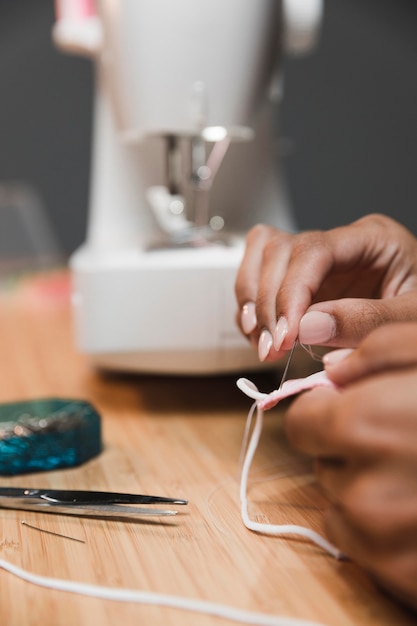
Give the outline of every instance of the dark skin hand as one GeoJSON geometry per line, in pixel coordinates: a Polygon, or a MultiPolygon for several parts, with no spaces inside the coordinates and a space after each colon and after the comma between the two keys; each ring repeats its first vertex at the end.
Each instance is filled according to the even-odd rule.
{"type": "Polygon", "coordinates": [[[317,480],[332,502],[325,517],[326,531],[329,538],[341,551],[368,571],[379,584],[410,607],[417,609],[417,324],[386,324],[373,332],[361,342],[358,348],[350,353],[335,354],[326,367],[327,375],[340,387],[339,391],[317,388],[298,397],[292,404],[286,416],[286,430],[291,444],[313,458],[317,480]]]}
{"type": "Polygon", "coordinates": [[[382,215],[369,215],[349,225],[323,232],[317,231],[292,235],[268,226],[258,225],[248,233],[245,253],[236,279],[236,294],[238,305],[237,321],[242,331],[258,350],[260,360],[274,360],[283,356],[291,347],[298,334],[301,343],[335,347],[355,347],[370,331],[384,323],[395,321],[417,321],[417,240],[409,231],[392,219],[382,215]]]}

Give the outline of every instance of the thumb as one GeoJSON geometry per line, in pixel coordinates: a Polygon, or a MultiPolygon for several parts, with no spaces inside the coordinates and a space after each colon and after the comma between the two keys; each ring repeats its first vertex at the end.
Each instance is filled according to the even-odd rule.
{"type": "Polygon", "coordinates": [[[393,372],[417,367],[417,323],[406,322],[387,324],[375,330],[366,337],[355,350],[338,350],[327,353],[322,359],[329,378],[338,386],[343,386],[372,375],[382,372],[393,372]]]}
{"type": "Polygon", "coordinates": [[[299,341],[304,344],[334,347],[345,347],[352,348],[357,347],[361,340],[377,327],[390,322],[411,321],[417,321],[416,294],[404,294],[388,299],[371,299],[353,298],[322,302],[312,305],[300,320],[299,331],[299,341]]]}

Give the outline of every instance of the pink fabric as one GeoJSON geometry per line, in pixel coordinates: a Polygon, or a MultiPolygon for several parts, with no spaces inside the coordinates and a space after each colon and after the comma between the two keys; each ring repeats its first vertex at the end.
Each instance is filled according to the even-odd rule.
{"type": "Polygon", "coordinates": [[[266,398],[258,402],[260,408],[266,410],[272,408],[281,400],[285,398],[316,387],[326,387],[335,388],[334,384],[327,376],[326,371],[321,371],[304,378],[289,380],[284,383],[281,389],[275,390],[268,394],[266,398]]]}
{"type": "Polygon", "coordinates": [[[322,386],[323,387],[336,388],[333,382],[327,377],[326,371],[320,371],[307,377],[285,381],[281,389],[274,390],[268,394],[263,393],[258,391],[254,384],[246,379],[239,379],[237,384],[240,389],[250,397],[257,400],[258,407],[263,410],[267,410],[273,407],[284,398],[297,394],[303,391],[322,386]]]}

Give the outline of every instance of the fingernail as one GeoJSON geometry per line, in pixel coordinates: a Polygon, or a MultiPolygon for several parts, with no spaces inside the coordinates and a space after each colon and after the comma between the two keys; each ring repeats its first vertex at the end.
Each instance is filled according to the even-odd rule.
{"type": "Polygon", "coordinates": [[[267,357],[273,345],[273,341],[271,333],[267,330],[263,330],[260,336],[258,344],[258,356],[260,361],[263,362],[267,357]]]}
{"type": "Polygon", "coordinates": [[[318,311],[310,311],[304,315],[300,322],[299,333],[299,339],[301,343],[315,345],[320,344],[324,344],[331,340],[336,335],[336,321],[331,315],[318,311]]]}
{"type": "Polygon", "coordinates": [[[274,332],[273,341],[274,349],[279,352],[284,339],[288,332],[288,324],[285,317],[281,316],[278,321],[274,332]]]}
{"type": "Polygon", "coordinates": [[[351,349],[338,349],[330,352],[324,355],[322,360],[325,367],[334,365],[339,362],[343,360],[354,351],[351,349]]]}
{"type": "Polygon", "coordinates": [[[257,321],[255,309],[255,303],[249,302],[242,306],[241,319],[241,325],[243,330],[245,334],[250,334],[255,329],[257,325],[257,321]]]}

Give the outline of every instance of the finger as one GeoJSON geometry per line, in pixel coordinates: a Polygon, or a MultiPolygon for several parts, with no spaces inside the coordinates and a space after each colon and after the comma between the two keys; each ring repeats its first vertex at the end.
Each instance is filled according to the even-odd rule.
{"type": "Polygon", "coordinates": [[[323,302],[311,306],[300,321],[299,337],[301,342],[305,344],[338,347],[356,347],[371,332],[380,326],[393,322],[412,321],[417,321],[416,307],[417,301],[417,292],[409,293],[389,299],[372,299],[352,298],[323,302]]]}
{"type": "Polygon", "coordinates": [[[417,367],[404,373],[379,374],[364,381],[359,381],[340,392],[330,389],[318,388],[301,395],[292,403],[285,417],[285,426],[290,442],[305,453],[315,457],[367,460],[382,458],[387,456],[412,459],[416,457],[417,437],[415,407],[417,403],[417,367]]]}
{"type": "Polygon", "coordinates": [[[346,459],[340,458],[336,459],[322,458],[317,458],[314,462],[314,471],[317,481],[324,490],[331,501],[335,502],[339,501],[340,496],[356,476],[357,470],[355,472],[354,464],[346,459]]]}
{"type": "Polygon", "coordinates": [[[249,302],[255,303],[258,294],[259,279],[262,263],[264,245],[274,236],[275,230],[270,227],[263,225],[257,225],[250,230],[247,235],[244,255],[237,273],[235,285],[235,293],[240,311],[244,305],[249,302]]]}
{"type": "Polygon", "coordinates": [[[415,536],[406,540],[401,548],[393,549],[388,549],[385,543],[375,542],[372,534],[364,533],[346,517],[342,509],[336,505],[332,505],[325,515],[324,524],[326,534],[331,542],[339,548],[341,552],[363,567],[381,586],[389,591],[399,599],[411,606],[417,607],[417,591],[416,587],[417,573],[417,548],[415,536]]]}
{"type": "Polygon", "coordinates": [[[417,521],[417,485],[416,464],[408,461],[399,460],[394,461],[382,459],[377,463],[371,463],[366,466],[347,472],[351,479],[339,494],[339,505],[347,519],[365,534],[369,535],[376,544],[381,544],[391,548],[398,548],[411,537],[415,537],[415,532],[417,521]]]}
{"type": "Polygon", "coordinates": [[[417,520],[417,464],[405,461],[394,462],[383,459],[378,462],[355,462],[343,460],[333,460],[317,459],[314,464],[315,474],[319,483],[333,503],[337,503],[346,518],[362,533],[372,536],[372,540],[393,547],[399,546],[407,535],[414,536],[417,520]]]}
{"type": "Polygon", "coordinates": [[[255,315],[254,310],[254,303],[247,303],[242,310],[237,310],[235,314],[235,322],[237,326],[252,346],[256,349],[258,344],[257,338],[251,329],[257,328],[256,317],[251,323],[252,315],[255,315]],[[251,305],[253,304],[253,310],[251,305]]]}
{"type": "Polygon", "coordinates": [[[274,349],[274,335],[276,323],[275,308],[275,295],[286,270],[287,259],[289,259],[291,235],[274,228],[259,225],[248,232],[245,254],[238,273],[235,286],[237,299],[240,306],[240,317],[237,322],[241,330],[258,349],[258,354],[261,361],[275,361],[284,354],[279,345],[274,349]]]}
{"type": "Polygon", "coordinates": [[[370,333],[352,353],[347,354],[346,358],[339,359],[336,351],[333,357],[331,352],[323,358],[324,365],[329,376],[337,385],[344,386],[355,381],[379,372],[406,369],[417,366],[417,323],[408,323],[384,325],[370,333]]]}
{"type": "Polygon", "coordinates": [[[404,546],[403,550],[394,554],[390,554],[385,558],[379,561],[376,566],[372,561],[368,568],[369,572],[380,587],[388,591],[391,596],[407,606],[417,610],[417,547],[414,540],[409,544],[404,546]]]}
{"type": "Polygon", "coordinates": [[[334,533],[335,526],[344,526],[350,530],[350,534],[355,536],[361,547],[360,551],[356,546],[356,554],[373,553],[387,551],[401,551],[403,546],[413,544],[417,547],[415,528],[416,519],[414,510],[413,516],[396,515],[393,511],[393,505],[386,500],[378,500],[372,491],[367,493],[368,498],[364,507],[357,503],[353,507],[340,500],[332,504],[330,513],[326,514],[325,528],[326,532],[337,546],[352,556],[352,549],[356,542],[351,538],[349,542],[334,533]],[[347,552],[348,542],[352,548],[347,552]],[[336,517],[339,524],[333,523],[336,517]]]}
{"type": "MultiPolygon", "coordinates": [[[[259,283],[263,268],[263,255],[265,247],[270,239],[280,238],[280,231],[271,227],[263,225],[257,225],[249,231],[246,240],[245,252],[237,274],[235,285],[235,290],[238,306],[237,322],[241,331],[249,340],[254,347],[258,347],[258,343],[262,330],[266,327],[262,321],[258,327],[258,322],[256,308],[256,304],[258,299],[259,283]]],[[[268,355],[268,351],[264,352],[259,345],[259,352],[262,357],[261,360],[265,360],[268,355]]],[[[271,282],[271,291],[275,288],[271,282]]]]}
{"type": "Polygon", "coordinates": [[[277,323],[276,296],[280,288],[288,268],[288,263],[291,255],[294,237],[279,231],[274,238],[270,239],[264,247],[258,289],[256,304],[256,312],[259,328],[268,330],[273,340],[275,351],[279,351],[283,339],[287,333],[288,327],[285,320],[281,320],[281,326],[284,321],[284,326],[277,327],[277,323]],[[278,332],[279,341],[277,343],[276,336],[278,332]]]}
{"type": "MultiPolygon", "coordinates": [[[[309,308],[329,314],[321,319],[321,335],[313,336],[311,343],[333,346],[355,345],[368,332],[385,321],[404,319],[403,303],[395,310],[395,295],[416,292],[417,282],[416,239],[408,231],[392,220],[384,216],[371,215],[350,225],[325,232],[304,233],[295,237],[287,272],[277,295],[276,310],[288,320],[289,330],[282,348],[288,349],[297,334],[300,321],[309,308]],[[362,297],[390,299],[393,307],[388,307],[387,314],[382,304],[374,309],[374,299],[363,303],[366,326],[362,334],[356,325],[356,320],[361,328],[360,310],[354,323],[349,324],[349,316],[343,310],[346,300],[337,306],[337,299],[350,297],[355,299],[360,309],[362,297]],[[353,339],[348,338],[353,330],[353,339]],[[322,302],[327,303],[323,309],[322,302]]],[[[317,315],[310,327],[311,332],[317,332],[317,315]]],[[[405,319],[416,319],[410,306],[405,319]]],[[[354,313],[354,300],[349,303],[354,313]]]]}
{"type": "Polygon", "coordinates": [[[339,406],[339,392],[325,388],[318,388],[311,391],[305,392],[293,401],[286,414],[284,422],[287,436],[290,443],[296,448],[314,457],[322,457],[334,459],[345,457],[346,443],[343,439],[344,428],[339,424],[349,417],[349,413],[339,406]]]}
{"type": "MultiPolygon", "coordinates": [[[[288,262],[288,269],[277,294],[276,303],[277,316],[282,315],[288,320],[289,329],[283,345],[287,349],[291,345],[298,333],[300,320],[315,300],[321,301],[325,298],[340,298],[344,292],[349,292],[356,281],[361,280],[360,273],[367,270],[361,266],[365,251],[373,245],[368,236],[367,230],[356,224],[343,227],[324,232],[313,232],[303,233],[294,237],[291,256],[288,262]]],[[[327,326],[323,346],[338,333],[333,320],[328,317],[327,321],[334,324],[327,326]]],[[[362,294],[364,288],[359,288],[358,293],[362,294]]],[[[372,288],[368,284],[368,291],[372,288]]]]}
{"type": "Polygon", "coordinates": [[[300,320],[299,329],[299,336],[300,342],[306,345],[316,345],[332,347],[345,347],[354,348],[360,343],[362,339],[379,325],[391,321],[395,314],[387,308],[386,301],[355,298],[347,298],[338,300],[323,302],[311,306],[300,320]]]}

